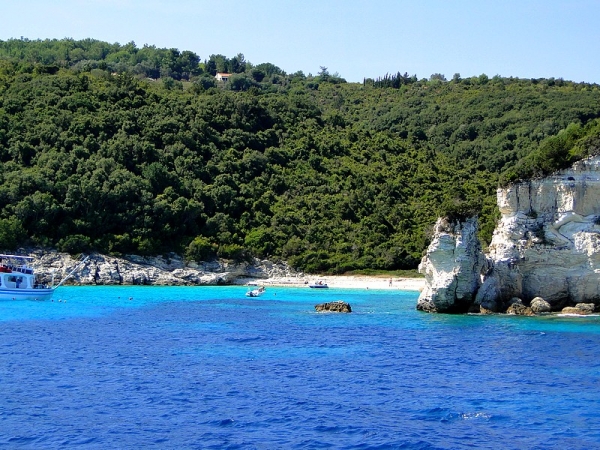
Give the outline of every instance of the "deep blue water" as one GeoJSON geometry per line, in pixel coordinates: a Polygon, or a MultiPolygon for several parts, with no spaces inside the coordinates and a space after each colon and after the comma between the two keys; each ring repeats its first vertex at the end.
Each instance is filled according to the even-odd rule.
{"type": "Polygon", "coordinates": [[[83,448],[344,449],[587,449],[600,448],[600,317],[582,318],[429,315],[415,311],[417,293],[396,291],[271,288],[261,298],[246,298],[242,287],[62,287],[55,293],[54,302],[5,301],[0,303],[0,448],[83,448]],[[353,307],[353,314],[315,314],[314,304],[339,299],[347,300],[353,307]]]}

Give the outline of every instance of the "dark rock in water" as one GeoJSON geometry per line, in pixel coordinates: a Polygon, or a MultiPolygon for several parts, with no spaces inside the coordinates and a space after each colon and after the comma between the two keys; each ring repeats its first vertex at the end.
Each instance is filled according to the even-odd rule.
{"type": "Polygon", "coordinates": [[[578,303],[574,306],[577,308],[586,313],[594,313],[595,309],[595,304],[593,303],[578,303]]]}
{"type": "Polygon", "coordinates": [[[486,308],[482,305],[479,305],[479,313],[483,315],[492,315],[496,313],[492,310],[486,308]]]}
{"type": "Polygon", "coordinates": [[[562,309],[561,313],[564,314],[565,314],[586,315],[590,313],[575,307],[566,307],[562,309]]]}
{"type": "Polygon", "coordinates": [[[335,301],[331,302],[315,305],[315,310],[318,312],[337,312],[348,313],[352,312],[350,304],[343,301],[335,301]]]}
{"type": "Polygon", "coordinates": [[[530,316],[534,315],[533,311],[530,308],[518,303],[514,303],[507,309],[506,314],[513,315],[530,316]]]}
{"type": "Polygon", "coordinates": [[[573,307],[567,307],[563,308],[561,312],[564,314],[570,314],[585,315],[592,314],[595,309],[595,304],[578,303],[573,307]]]}

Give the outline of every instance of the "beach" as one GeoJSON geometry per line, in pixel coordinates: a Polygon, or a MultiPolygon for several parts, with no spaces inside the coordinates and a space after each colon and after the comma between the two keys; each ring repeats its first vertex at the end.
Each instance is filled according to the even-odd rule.
{"type": "Polygon", "coordinates": [[[319,282],[321,282],[331,288],[368,289],[421,291],[425,285],[425,278],[413,278],[391,277],[330,275],[323,276],[311,275],[294,277],[276,277],[265,279],[256,279],[250,278],[238,280],[238,284],[264,286],[283,286],[298,287],[307,286],[319,282]]]}

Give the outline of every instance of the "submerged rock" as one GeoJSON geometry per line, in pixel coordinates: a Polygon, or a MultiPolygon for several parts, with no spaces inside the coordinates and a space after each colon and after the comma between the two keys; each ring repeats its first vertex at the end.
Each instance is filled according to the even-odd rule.
{"type": "Polygon", "coordinates": [[[334,302],[329,302],[315,305],[315,310],[318,312],[337,312],[348,313],[352,312],[350,304],[343,301],[332,301],[334,302]]]}

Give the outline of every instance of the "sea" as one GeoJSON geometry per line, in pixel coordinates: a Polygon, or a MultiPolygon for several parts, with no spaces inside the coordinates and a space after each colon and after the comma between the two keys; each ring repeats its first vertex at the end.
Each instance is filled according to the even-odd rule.
{"type": "Polygon", "coordinates": [[[202,287],[67,286],[59,288],[51,301],[0,301],[0,449],[137,449],[141,448],[194,449],[600,449],[600,317],[439,315],[416,312],[417,291],[353,289],[310,289],[306,287],[269,287],[261,298],[248,298],[244,286],[202,287]],[[348,314],[315,312],[315,304],[335,300],[348,301],[353,311],[348,314]]]}

